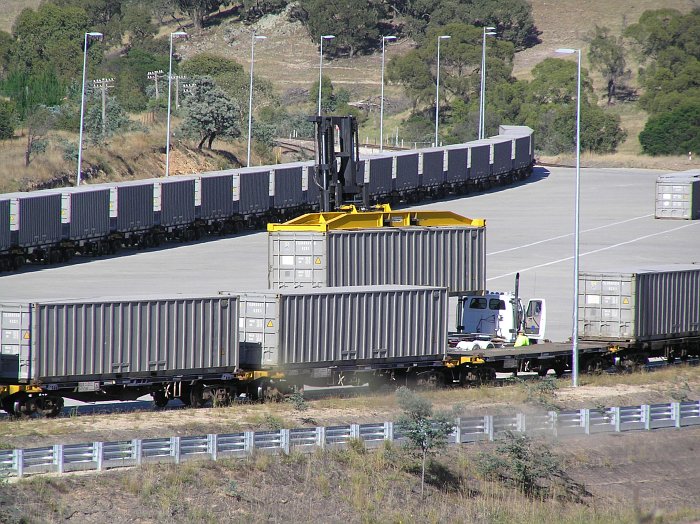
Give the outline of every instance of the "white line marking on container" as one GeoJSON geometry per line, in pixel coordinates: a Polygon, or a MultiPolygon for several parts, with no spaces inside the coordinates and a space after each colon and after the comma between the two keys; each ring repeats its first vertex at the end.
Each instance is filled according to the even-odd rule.
{"type": "MultiPolygon", "coordinates": [[[[639,237],[623,242],[579,254],[580,257],[612,249],[625,245],[634,243],[638,241],[665,234],[682,229],[698,225],[700,223],[691,223],[668,230],[639,237]]],[[[567,257],[537,265],[524,268],[495,277],[485,279],[488,282],[501,278],[514,276],[516,273],[528,271],[568,261],[573,259],[573,256],[567,257]]]]}

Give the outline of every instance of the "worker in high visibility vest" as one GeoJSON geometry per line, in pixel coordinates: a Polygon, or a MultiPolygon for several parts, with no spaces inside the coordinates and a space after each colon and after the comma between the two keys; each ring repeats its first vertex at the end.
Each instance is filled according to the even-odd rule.
{"type": "Polygon", "coordinates": [[[529,338],[521,331],[519,331],[515,341],[514,346],[515,347],[529,346],[530,345],[529,338]]]}

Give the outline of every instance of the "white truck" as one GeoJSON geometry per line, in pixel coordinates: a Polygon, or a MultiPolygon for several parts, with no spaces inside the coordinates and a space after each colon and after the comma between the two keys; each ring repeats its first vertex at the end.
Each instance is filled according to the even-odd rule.
{"type": "Polygon", "coordinates": [[[544,299],[530,299],[526,306],[518,295],[519,276],[516,275],[515,292],[500,292],[484,291],[461,295],[458,300],[457,319],[457,333],[452,333],[451,340],[457,348],[466,350],[483,349],[516,345],[519,333],[525,335],[530,343],[536,343],[545,339],[546,311],[544,299]]]}

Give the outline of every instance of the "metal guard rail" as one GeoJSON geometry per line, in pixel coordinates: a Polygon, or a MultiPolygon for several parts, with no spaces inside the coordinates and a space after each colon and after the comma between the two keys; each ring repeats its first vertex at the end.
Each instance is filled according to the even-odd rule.
{"type": "MultiPolygon", "coordinates": [[[[346,445],[352,441],[359,441],[366,447],[376,447],[385,441],[402,441],[403,437],[392,422],[368,424],[354,424],[343,426],[285,429],[269,431],[131,440],[50,446],[30,449],[0,450],[0,477],[23,477],[30,474],[55,473],[90,470],[102,471],[109,469],[158,462],[169,462],[177,464],[185,460],[198,458],[216,460],[220,457],[245,457],[257,452],[289,453],[293,450],[306,451],[321,448],[346,445]]],[[[536,434],[548,434],[556,437],[665,428],[678,428],[700,424],[700,400],[662,404],[585,409],[530,415],[522,414],[457,418],[449,444],[476,442],[486,440],[492,441],[508,431],[536,434]]]]}

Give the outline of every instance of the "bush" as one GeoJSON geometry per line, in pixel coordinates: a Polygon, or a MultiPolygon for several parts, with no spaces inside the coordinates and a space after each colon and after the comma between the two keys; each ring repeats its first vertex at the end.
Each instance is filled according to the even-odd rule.
{"type": "Polygon", "coordinates": [[[15,118],[13,105],[9,102],[0,100],[0,139],[8,139],[13,137],[15,126],[15,118]]]}
{"type": "Polygon", "coordinates": [[[700,151],[700,101],[692,101],[679,106],[671,112],[651,117],[647,122],[644,129],[640,134],[639,139],[644,153],[652,155],[665,155],[676,154],[680,155],[700,151]]]}
{"type": "Polygon", "coordinates": [[[561,496],[570,500],[580,501],[584,497],[590,495],[583,485],[572,480],[560,467],[561,460],[551,452],[550,448],[543,441],[535,441],[527,435],[508,431],[502,440],[498,442],[494,450],[480,453],[476,462],[477,471],[487,479],[497,480],[507,485],[514,487],[527,496],[533,498],[544,498],[561,496]]]}

